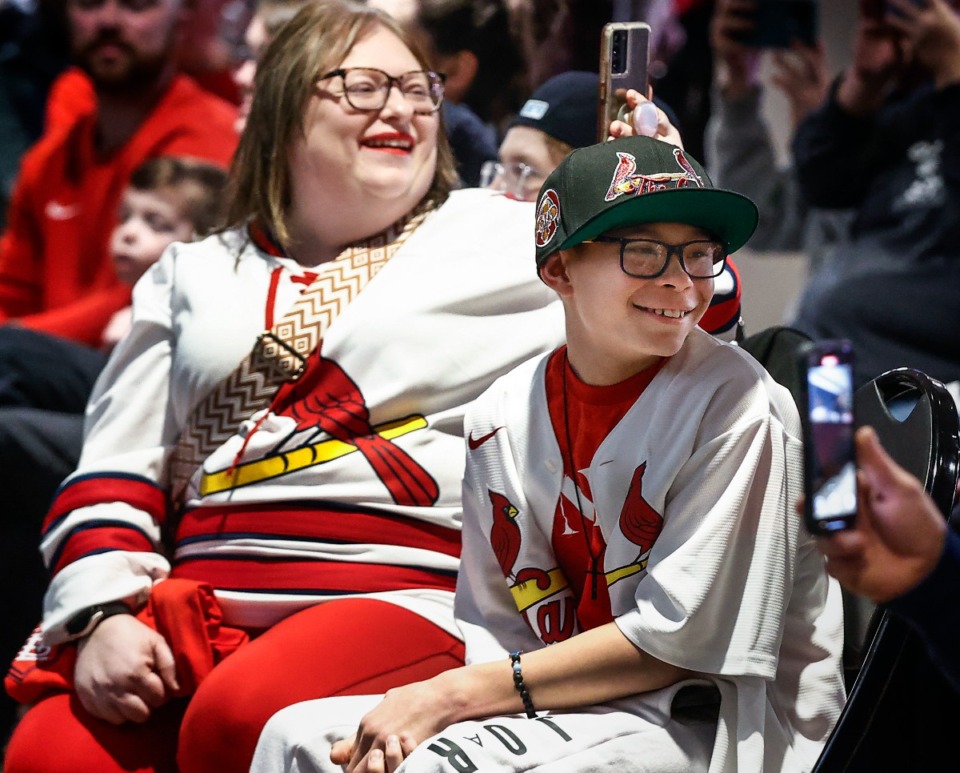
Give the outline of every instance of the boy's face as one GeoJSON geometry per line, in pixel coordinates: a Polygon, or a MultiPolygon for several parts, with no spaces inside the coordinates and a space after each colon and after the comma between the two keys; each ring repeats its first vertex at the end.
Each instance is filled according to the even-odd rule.
{"type": "MultiPolygon", "coordinates": [[[[684,272],[675,253],[671,255],[665,271],[659,277],[644,279],[632,277],[621,271],[618,243],[586,243],[550,256],[541,273],[544,280],[560,294],[564,301],[571,358],[582,378],[593,383],[614,383],[655,363],[659,358],[675,354],[706,311],[712,299],[714,284],[713,279],[693,279],[684,272]]],[[[606,236],[653,239],[672,245],[712,238],[704,229],[680,223],[657,223],[629,227],[610,232],[606,236]]]]}
{"type": "Polygon", "coordinates": [[[498,155],[503,168],[502,179],[494,181],[494,187],[505,190],[516,198],[526,201],[535,201],[540,188],[546,177],[558,165],[552,155],[545,134],[540,130],[522,125],[511,127],[507,132],[499,148],[498,155]]]}
{"type": "Polygon", "coordinates": [[[163,189],[150,191],[127,188],[122,199],[118,224],[113,231],[110,245],[111,255],[118,278],[126,284],[134,284],[152,264],[158,260],[166,247],[175,241],[192,241],[194,231],[193,224],[187,217],[177,199],[176,191],[163,189]]]}

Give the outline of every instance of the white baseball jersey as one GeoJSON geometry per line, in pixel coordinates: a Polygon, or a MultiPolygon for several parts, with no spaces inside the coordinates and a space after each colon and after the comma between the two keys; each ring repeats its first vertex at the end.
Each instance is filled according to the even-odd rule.
{"type": "Polygon", "coordinates": [[[78,469],[62,486],[45,528],[42,550],[54,574],[46,599],[44,630],[48,644],[67,638],[63,626],[78,610],[102,601],[145,596],[152,584],[171,574],[212,582],[229,624],[264,628],[293,612],[326,599],[360,594],[400,603],[454,633],[452,598],[459,557],[464,410],[494,379],[535,354],[557,347],[563,335],[562,311],[555,295],[538,279],[533,258],[533,206],[481,190],[455,191],[444,205],[426,219],[363,290],[333,321],[301,381],[312,388],[290,392],[284,405],[248,418],[235,436],[211,454],[194,480],[193,496],[179,526],[172,561],[158,552],[166,501],[161,487],[169,454],[194,406],[250,352],[256,338],[296,300],[310,269],[260,250],[240,231],[232,231],[191,244],[174,244],[136,286],[133,331],[117,348],[88,405],[86,442],[78,469]],[[413,504],[397,494],[397,480],[423,484],[426,493],[413,504]]]}
{"type": "MultiPolygon", "coordinates": [[[[844,696],[841,665],[842,615],[838,586],[825,573],[822,559],[793,509],[801,487],[801,447],[799,421],[793,399],[749,356],[696,330],[675,357],[671,358],[600,446],[586,470],[596,521],[607,543],[604,564],[612,612],[621,631],[641,649],[666,662],[707,675],[720,686],[723,698],[711,770],[805,770],[811,767],[842,707],[844,696]],[[662,517],[662,529],[651,546],[635,539],[620,514],[636,509],[638,501],[662,517]]],[[[500,379],[471,409],[467,421],[468,437],[478,438],[503,427],[467,456],[464,546],[456,609],[465,634],[468,662],[505,658],[508,651],[543,647],[540,623],[547,621],[552,636],[569,594],[549,541],[562,481],[562,460],[547,410],[543,358],[500,379]],[[490,540],[496,514],[491,492],[502,495],[515,509],[521,539],[507,582],[490,540]],[[517,581],[524,569],[543,570],[550,584],[517,581]]],[[[636,697],[638,708],[647,702],[647,696],[636,697]]]]}
{"type": "MultiPolygon", "coordinates": [[[[821,557],[792,509],[802,481],[799,419],[792,398],[748,355],[697,330],[662,368],[582,470],[594,499],[587,508],[604,537],[603,569],[614,620],[631,642],[659,659],[702,674],[720,695],[718,722],[691,721],[673,700],[696,680],[582,710],[552,713],[534,720],[513,716],[458,723],[420,745],[399,770],[405,773],[499,770],[575,773],[579,771],[809,771],[845,701],[841,666],[842,614],[838,585],[826,575],[821,557]],[[641,511],[663,520],[652,543],[628,517],[641,511]]],[[[580,630],[572,614],[571,591],[550,541],[564,480],[563,461],[548,411],[543,356],[499,379],[467,413],[468,460],[464,489],[464,544],[456,600],[457,620],[464,632],[468,662],[507,660],[510,650],[530,651],[580,630]]],[[[330,742],[350,733],[375,700],[330,699],[295,705],[275,715],[262,734],[253,771],[334,771],[327,760],[330,742]]]]}

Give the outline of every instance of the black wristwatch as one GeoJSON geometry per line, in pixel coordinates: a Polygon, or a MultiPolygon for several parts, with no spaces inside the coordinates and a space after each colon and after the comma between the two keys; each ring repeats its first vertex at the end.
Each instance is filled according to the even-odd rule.
{"type": "Polygon", "coordinates": [[[133,614],[130,608],[125,602],[115,601],[92,606],[80,611],[66,623],[65,630],[72,637],[81,638],[90,634],[98,624],[108,617],[120,614],[133,614]]]}

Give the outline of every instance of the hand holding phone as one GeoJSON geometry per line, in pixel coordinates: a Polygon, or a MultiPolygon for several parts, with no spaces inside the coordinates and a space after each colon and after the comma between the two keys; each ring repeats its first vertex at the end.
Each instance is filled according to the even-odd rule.
{"type": "Polygon", "coordinates": [[[813,535],[825,535],[854,527],[857,510],[857,470],[854,439],[855,432],[852,346],[848,340],[835,340],[814,343],[804,348],[800,356],[801,380],[804,396],[801,407],[804,447],[804,519],[806,527],[813,535]]]}
{"type": "Polygon", "coordinates": [[[627,89],[634,89],[644,96],[648,94],[648,67],[650,28],[648,24],[641,22],[615,22],[604,25],[601,41],[600,73],[597,134],[599,143],[608,139],[610,124],[615,120],[624,118],[627,111],[626,95],[627,89]]]}

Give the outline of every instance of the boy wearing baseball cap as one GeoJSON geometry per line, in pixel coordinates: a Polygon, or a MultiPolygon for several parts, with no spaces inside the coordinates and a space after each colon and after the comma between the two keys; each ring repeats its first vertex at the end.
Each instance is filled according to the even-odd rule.
{"type": "Polygon", "coordinates": [[[844,703],[840,595],[792,508],[800,488],[800,427],[793,400],[748,354],[696,328],[728,252],[743,246],[757,224],[757,208],[740,194],[715,189],[700,165],[680,148],[648,137],[628,137],[576,150],[544,181],[537,205],[536,256],[540,276],[563,299],[568,345],[516,368],[481,395],[468,414],[462,562],[455,605],[470,664],[377,697],[338,699],[284,711],[266,726],[256,762],[311,759],[323,771],[330,743],[345,734],[347,712],[365,713],[358,732],[332,745],[331,762],[372,770],[435,771],[799,771],[811,769],[844,703]]]}

